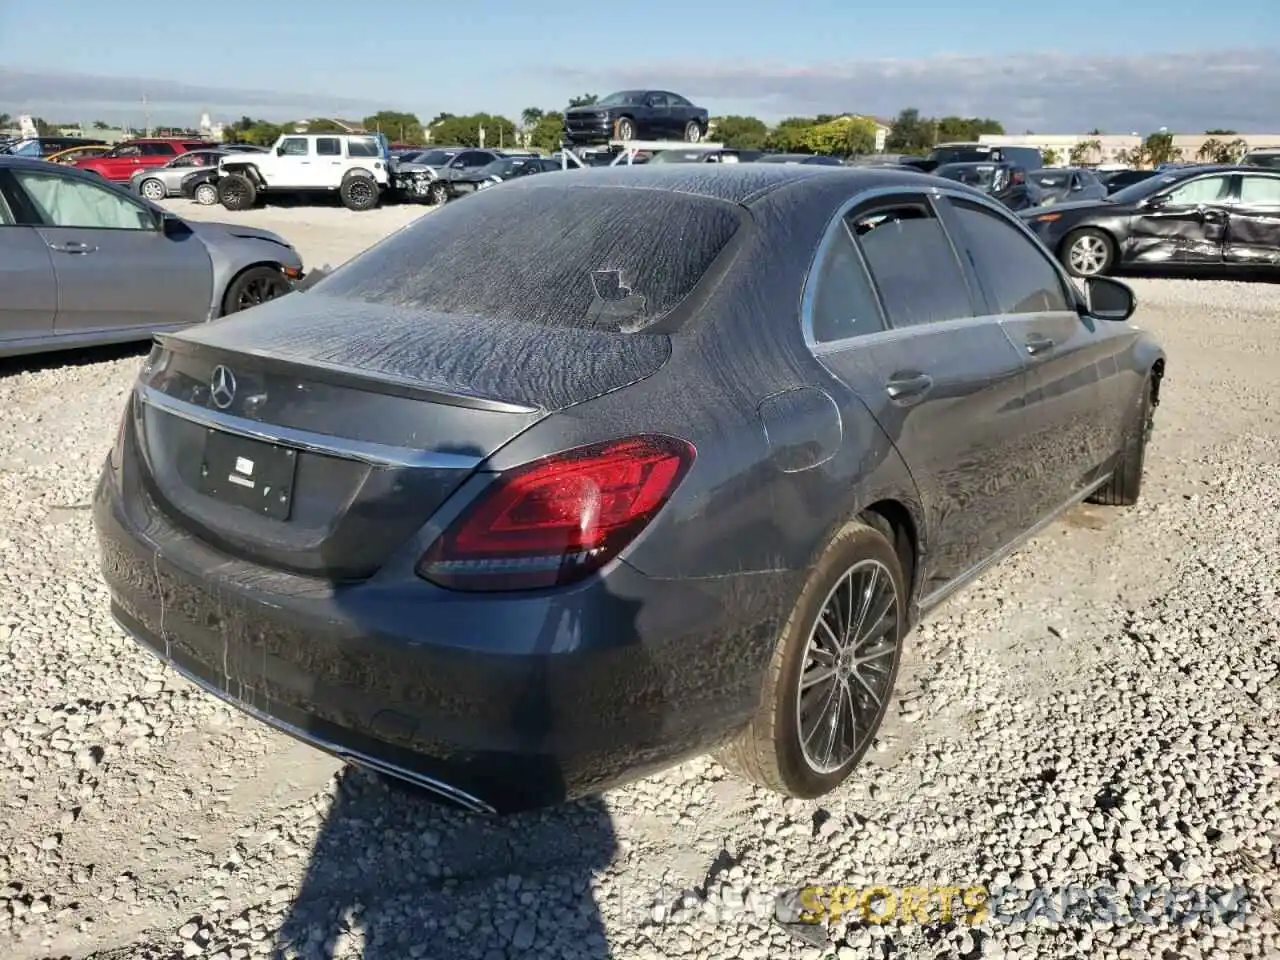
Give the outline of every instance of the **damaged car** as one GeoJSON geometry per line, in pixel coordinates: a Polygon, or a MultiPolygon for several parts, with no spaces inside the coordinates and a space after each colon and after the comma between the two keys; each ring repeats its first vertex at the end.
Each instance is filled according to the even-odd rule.
{"type": "Polygon", "coordinates": [[[1280,268],[1280,171],[1244,165],[1173,168],[1114,193],[1102,200],[1061,203],[1020,214],[1072,275],[1079,277],[1104,275],[1127,266],[1159,267],[1188,272],[1203,268],[1232,269],[1280,268]]]}

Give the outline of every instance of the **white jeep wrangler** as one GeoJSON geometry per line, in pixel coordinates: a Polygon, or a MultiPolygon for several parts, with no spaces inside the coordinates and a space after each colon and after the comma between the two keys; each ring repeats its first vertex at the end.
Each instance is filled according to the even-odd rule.
{"type": "Polygon", "coordinates": [[[239,154],[224,157],[219,163],[216,185],[219,200],[227,210],[240,210],[252,208],[264,193],[337,191],[347,209],[362,211],[375,208],[390,183],[390,147],[383,134],[342,134],[325,132],[284,134],[265,153],[239,154]]]}

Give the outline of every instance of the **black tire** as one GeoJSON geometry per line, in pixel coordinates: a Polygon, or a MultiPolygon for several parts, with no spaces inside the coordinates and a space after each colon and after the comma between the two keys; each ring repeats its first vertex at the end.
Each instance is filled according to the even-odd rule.
{"type": "Polygon", "coordinates": [[[1071,276],[1083,278],[1091,276],[1104,276],[1110,273],[1116,261],[1116,247],[1111,237],[1103,231],[1093,228],[1081,228],[1069,233],[1060,246],[1058,258],[1071,276]]]}
{"type": "Polygon", "coordinates": [[[345,208],[355,211],[366,211],[376,208],[380,200],[379,186],[372,176],[366,173],[348,173],[339,186],[339,196],[345,208]]]}
{"type": "Polygon", "coordinates": [[[149,178],[142,181],[138,188],[140,195],[149,200],[156,202],[167,198],[168,194],[168,190],[164,183],[158,179],[154,178],[149,178]]]}
{"type": "Polygon", "coordinates": [[[1088,498],[1088,502],[1104,506],[1133,506],[1140,498],[1145,466],[1145,455],[1153,425],[1154,404],[1152,379],[1148,377],[1132,412],[1119,458],[1108,482],[1088,498]]]}
{"type": "MultiPolygon", "coordinates": [[[[716,756],[728,769],[756,784],[793,798],[811,799],[829,793],[847,779],[873,741],[890,702],[901,659],[906,627],[907,588],[899,558],[886,535],[859,521],[846,525],[823,553],[789,617],[765,674],[760,705],[750,723],[716,756]],[[879,581],[892,589],[894,607],[881,618],[891,650],[872,659],[884,670],[872,683],[880,695],[880,705],[865,715],[842,760],[824,767],[814,763],[802,743],[803,727],[799,711],[800,683],[810,656],[810,636],[831,636],[819,624],[820,616],[828,625],[839,621],[822,615],[834,593],[839,600],[848,575],[860,575],[874,569],[879,581]]],[[[865,701],[865,691],[856,678],[846,680],[846,691],[859,690],[859,699],[865,701]]]]}
{"type": "Polygon", "coordinates": [[[615,124],[615,140],[628,141],[636,139],[636,128],[635,121],[629,117],[621,117],[615,124]]]}
{"type": "Polygon", "coordinates": [[[210,182],[197,185],[193,193],[193,198],[196,203],[207,206],[216,204],[219,200],[217,184],[210,182]]]}
{"type": "Polygon", "coordinates": [[[261,265],[247,269],[233,279],[225,292],[222,305],[222,315],[227,315],[241,311],[287,294],[293,290],[292,284],[275,266],[261,265]]]}
{"type": "Polygon", "coordinates": [[[447,202],[450,198],[450,192],[447,184],[442,181],[437,180],[430,184],[427,191],[427,198],[429,203],[433,205],[441,205],[447,202]]]}
{"type": "Polygon", "coordinates": [[[684,133],[684,138],[686,142],[696,143],[701,141],[703,134],[700,124],[696,121],[689,121],[686,125],[684,133]]]}
{"type": "Polygon", "coordinates": [[[258,192],[256,186],[250,178],[241,173],[230,173],[220,178],[217,183],[218,199],[227,210],[247,210],[252,208],[257,204],[258,192]]]}

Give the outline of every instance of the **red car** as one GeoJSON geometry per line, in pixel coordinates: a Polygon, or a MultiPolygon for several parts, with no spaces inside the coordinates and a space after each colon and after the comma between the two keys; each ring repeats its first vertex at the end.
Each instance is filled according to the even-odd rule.
{"type": "Polygon", "coordinates": [[[215,147],[215,143],[198,139],[176,138],[139,138],[122,142],[105,154],[76,161],[74,167],[96,173],[110,181],[124,183],[139,169],[162,166],[178,155],[193,150],[215,147]]]}

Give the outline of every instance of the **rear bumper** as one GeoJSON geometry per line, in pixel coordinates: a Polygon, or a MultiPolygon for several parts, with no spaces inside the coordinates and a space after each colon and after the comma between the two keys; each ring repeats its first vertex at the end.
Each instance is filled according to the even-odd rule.
{"type": "Polygon", "coordinates": [[[716,581],[652,581],[623,563],[575,590],[486,598],[440,590],[411,575],[386,572],[363,583],[342,586],[268,570],[224,556],[171,524],[129,475],[128,458],[122,470],[106,464],[95,495],[94,516],[113,616],[141,645],[207,690],[250,714],[320,749],[432,787],[466,806],[503,812],[545,806],[593,793],[706,751],[740,728],[757,704],[761,678],[779,623],[778,598],[790,593],[779,584],[716,581]]]}

